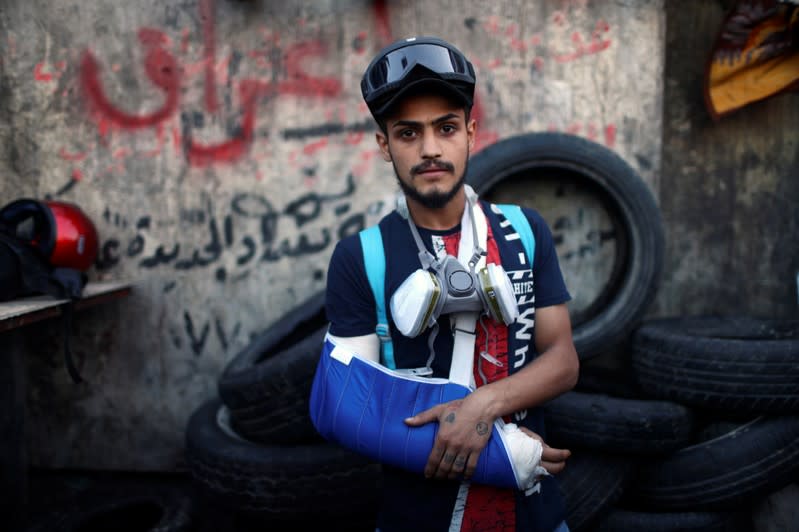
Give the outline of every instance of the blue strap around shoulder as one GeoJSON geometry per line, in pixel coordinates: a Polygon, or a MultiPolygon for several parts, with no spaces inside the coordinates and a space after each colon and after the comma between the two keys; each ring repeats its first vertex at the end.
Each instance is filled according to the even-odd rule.
{"type": "Polygon", "coordinates": [[[497,206],[519,235],[527,255],[530,266],[532,268],[535,255],[535,240],[532,229],[527,218],[522,211],[520,206],[507,204],[497,204],[497,206]]]}
{"type": "Polygon", "coordinates": [[[391,340],[385,307],[385,269],[386,269],[384,248],[379,226],[374,225],[359,232],[367,277],[375,299],[377,312],[377,322],[376,331],[381,343],[381,353],[384,365],[391,369],[396,369],[393,353],[393,345],[391,340]]]}
{"type": "MultiPolygon", "coordinates": [[[[393,344],[391,340],[385,307],[385,256],[382,238],[378,224],[362,230],[359,234],[367,277],[375,299],[376,304],[377,322],[376,331],[381,343],[381,354],[384,365],[390,369],[396,369],[396,365],[393,352],[393,344]]],[[[497,206],[519,235],[528,258],[529,265],[532,269],[535,252],[535,239],[529,222],[518,205],[498,204],[497,206]]]]}

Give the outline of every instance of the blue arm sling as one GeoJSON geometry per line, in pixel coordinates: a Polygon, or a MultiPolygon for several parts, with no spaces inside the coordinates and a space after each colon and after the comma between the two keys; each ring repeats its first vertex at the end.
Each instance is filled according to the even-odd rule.
{"type": "MultiPolygon", "coordinates": [[[[360,233],[367,275],[375,298],[377,310],[377,333],[380,338],[382,365],[361,358],[326,339],[313,382],[310,403],[311,419],[320,434],[328,439],[380,462],[422,474],[439,428],[436,422],[419,427],[408,427],[403,420],[444,402],[463,398],[471,392],[467,387],[439,378],[426,378],[397,373],[385,310],[385,256],[379,226],[373,226],[360,233]]],[[[491,438],[481,454],[473,479],[477,483],[520,489],[518,476],[510,459],[504,433],[498,420],[492,429],[491,438]]],[[[534,237],[528,221],[518,206],[500,205],[500,209],[519,235],[532,268],[535,245],[534,237]]]]}

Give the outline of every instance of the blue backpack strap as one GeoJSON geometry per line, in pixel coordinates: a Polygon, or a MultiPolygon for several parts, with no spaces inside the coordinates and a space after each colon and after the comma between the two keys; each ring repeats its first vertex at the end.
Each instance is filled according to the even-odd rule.
{"type": "Polygon", "coordinates": [[[519,235],[527,255],[531,270],[532,269],[535,253],[535,238],[531,227],[529,221],[522,211],[520,206],[507,204],[497,204],[497,206],[519,235]]]}
{"type": "Polygon", "coordinates": [[[396,369],[391,338],[387,318],[385,306],[385,255],[381,233],[378,224],[362,230],[359,234],[367,277],[375,299],[377,314],[377,322],[376,331],[381,343],[381,353],[384,365],[391,369],[396,369]]]}

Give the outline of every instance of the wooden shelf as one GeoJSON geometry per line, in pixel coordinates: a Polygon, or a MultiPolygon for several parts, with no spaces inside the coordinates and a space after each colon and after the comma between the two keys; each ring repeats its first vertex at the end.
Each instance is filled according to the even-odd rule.
{"type": "MultiPolygon", "coordinates": [[[[56,299],[50,296],[40,295],[0,303],[0,332],[13,329],[48,318],[61,315],[61,307],[70,300],[64,299],[56,299]]],[[[84,288],[83,297],[74,302],[75,309],[80,309],[129,295],[132,289],[132,283],[124,281],[103,281],[101,282],[90,282],[84,288]]]]}

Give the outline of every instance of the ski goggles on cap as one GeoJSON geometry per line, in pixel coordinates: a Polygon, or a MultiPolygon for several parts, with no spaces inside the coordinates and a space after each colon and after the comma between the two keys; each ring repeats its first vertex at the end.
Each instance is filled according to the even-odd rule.
{"type": "Polygon", "coordinates": [[[475,82],[475,74],[471,63],[456,49],[441,39],[419,37],[407,39],[393,45],[377,56],[367,68],[361,83],[362,93],[367,104],[371,104],[379,99],[403,88],[406,79],[410,82],[426,78],[425,74],[434,73],[433,79],[437,78],[446,81],[460,82],[461,87],[466,89],[465,95],[471,99],[475,82]],[[418,66],[424,67],[428,72],[412,76],[408,75],[418,66]]]}

